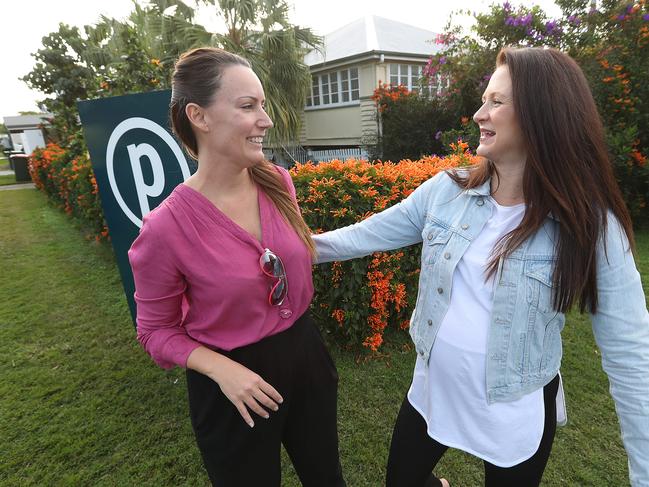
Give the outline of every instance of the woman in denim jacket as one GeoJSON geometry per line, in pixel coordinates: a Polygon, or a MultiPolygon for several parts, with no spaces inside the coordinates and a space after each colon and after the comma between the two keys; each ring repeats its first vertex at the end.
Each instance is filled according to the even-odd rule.
{"type": "Polygon", "coordinates": [[[615,181],[604,140],[604,130],[585,77],[575,62],[563,53],[547,48],[504,49],[497,57],[497,66],[473,120],[480,126],[480,144],[476,152],[485,160],[469,170],[444,172],[427,181],[402,202],[353,226],[314,236],[319,262],[343,260],[423,242],[419,289],[410,331],[418,355],[412,382],[394,427],[387,471],[387,487],[449,486],[430,472],[449,447],[462,449],[484,460],[487,486],[539,486],[552,446],[557,420],[564,421],[559,371],[562,351],[560,334],[565,322],[565,313],[575,305],[591,314],[593,327],[618,414],[633,486],[649,486],[649,316],[641,281],[633,259],[634,242],[631,220],[615,181]]]}

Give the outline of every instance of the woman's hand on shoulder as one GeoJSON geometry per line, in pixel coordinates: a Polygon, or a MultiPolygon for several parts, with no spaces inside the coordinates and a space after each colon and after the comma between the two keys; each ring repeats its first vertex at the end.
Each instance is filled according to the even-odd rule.
{"type": "Polygon", "coordinates": [[[270,418],[267,409],[277,411],[283,400],[282,396],[268,383],[259,375],[241,364],[223,355],[203,347],[199,347],[192,352],[188,358],[186,366],[208,376],[218,384],[224,394],[237,409],[242,418],[251,427],[255,427],[250,411],[266,419],[270,418]]]}

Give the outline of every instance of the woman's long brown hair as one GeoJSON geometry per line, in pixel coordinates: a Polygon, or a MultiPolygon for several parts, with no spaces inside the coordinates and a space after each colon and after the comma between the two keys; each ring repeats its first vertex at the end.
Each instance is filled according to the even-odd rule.
{"type": "MultiPolygon", "coordinates": [[[[494,274],[500,259],[505,258],[541,228],[549,214],[558,222],[558,237],[555,248],[556,262],[553,274],[553,304],[557,311],[566,312],[578,301],[580,311],[596,312],[598,304],[596,274],[597,245],[605,236],[608,210],[619,221],[634,251],[632,222],[615,179],[606,146],[603,126],[587,81],[580,67],[569,56],[554,49],[534,48],[505,48],[498,54],[496,66],[507,66],[511,77],[515,111],[522,130],[527,157],[523,178],[523,187],[526,210],[520,225],[504,237],[495,248],[489,264],[489,273],[494,274]]],[[[462,187],[466,189],[481,185],[498,173],[490,161],[485,160],[467,175],[451,173],[451,177],[462,187]]]]}
{"type": "MultiPolygon", "coordinates": [[[[176,64],[172,79],[172,94],[169,111],[172,129],[190,156],[198,161],[198,148],[197,141],[185,109],[188,103],[193,103],[205,107],[211,104],[220,87],[222,74],[227,67],[238,65],[250,67],[250,63],[245,59],[235,54],[217,48],[205,47],[191,50],[182,54],[176,64]]],[[[312,255],[315,255],[315,246],[311,238],[311,231],[305,223],[284,182],[272,163],[265,161],[248,169],[252,179],[272,201],[284,219],[291,225],[312,255]]]]}

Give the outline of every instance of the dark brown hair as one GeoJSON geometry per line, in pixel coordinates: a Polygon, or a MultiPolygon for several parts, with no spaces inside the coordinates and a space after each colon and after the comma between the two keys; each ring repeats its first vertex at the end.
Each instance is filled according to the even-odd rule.
{"type": "MultiPolygon", "coordinates": [[[[198,144],[191,124],[186,113],[186,107],[190,102],[203,107],[209,106],[213,101],[221,85],[221,80],[224,70],[229,67],[238,65],[250,68],[250,63],[245,59],[235,54],[216,48],[204,47],[188,51],[181,55],[176,63],[172,79],[172,93],[169,111],[172,129],[191,157],[198,160],[198,144]]],[[[312,254],[315,255],[315,246],[311,238],[311,232],[304,221],[281,176],[271,162],[265,161],[248,169],[252,180],[259,185],[273,202],[282,216],[293,228],[312,254]]]]}
{"type": "MultiPolygon", "coordinates": [[[[523,187],[526,210],[520,225],[504,237],[495,248],[489,266],[489,273],[494,274],[500,259],[506,257],[541,228],[548,215],[552,215],[558,223],[558,238],[555,245],[556,262],[553,274],[553,303],[556,311],[567,312],[577,301],[581,312],[597,310],[596,253],[599,239],[605,236],[608,210],[619,220],[633,251],[634,247],[632,222],[615,179],[605,143],[604,129],[586,78],[577,63],[567,55],[557,50],[541,48],[505,48],[498,53],[496,67],[507,66],[512,82],[514,107],[523,135],[527,156],[523,179],[523,187]]],[[[497,172],[491,161],[484,161],[467,175],[455,173],[450,175],[462,188],[472,188],[483,184],[497,172]]]]}

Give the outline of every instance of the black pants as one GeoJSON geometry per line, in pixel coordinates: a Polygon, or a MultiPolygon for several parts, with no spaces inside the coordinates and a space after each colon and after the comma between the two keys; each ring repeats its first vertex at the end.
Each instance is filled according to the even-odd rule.
{"type": "Polygon", "coordinates": [[[270,418],[266,419],[253,415],[255,425],[252,429],[246,424],[234,406],[211,379],[193,370],[187,369],[187,382],[192,425],[203,460],[212,484],[217,487],[279,487],[281,482],[280,445],[283,444],[304,487],[345,487],[339,458],[337,428],[337,371],[318,330],[310,317],[306,313],[289,329],[253,344],[222,353],[257,373],[280,393],[284,400],[277,412],[269,411],[270,418]]]}
{"type": "MultiPolygon", "coordinates": [[[[387,471],[386,487],[425,487],[442,486],[441,481],[430,473],[449,447],[434,440],[428,435],[426,422],[417,410],[411,405],[406,396],[402,404],[394,429],[390,449],[387,471]]],[[[535,454],[527,460],[509,468],[498,467],[485,461],[485,487],[535,487],[539,485],[550,454],[556,429],[556,398],[559,382],[558,375],[544,387],[544,396],[545,416],[544,429],[539,447],[535,454]]]]}

